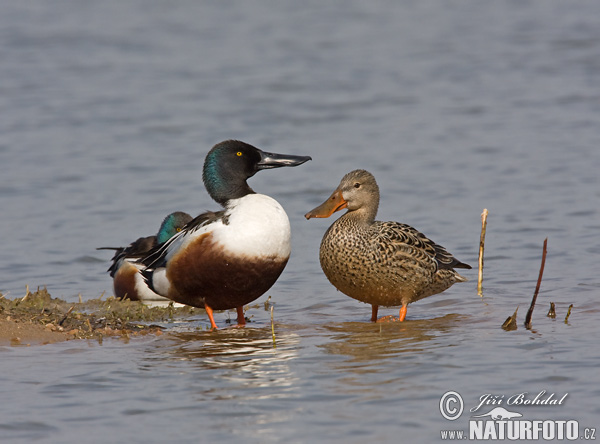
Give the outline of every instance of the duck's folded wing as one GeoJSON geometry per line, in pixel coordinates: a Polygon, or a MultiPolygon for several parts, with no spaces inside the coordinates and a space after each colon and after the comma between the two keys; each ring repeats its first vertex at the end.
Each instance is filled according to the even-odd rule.
{"type": "Polygon", "coordinates": [[[142,264],[148,269],[154,269],[164,267],[170,256],[194,233],[198,230],[212,223],[219,221],[227,224],[227,217],[224,211],[214,212],[209,211],[199,215],[193,219],[182,228],[180,232],[176,234],[164,243],[156,246],[139,258],[138,262],[142,264]]]}
{"type": "Polygon", "coordinates": [[[438,269],[471,268],[468,264],[463,263],[457,259],[442,246],[436,243],[414,228],[412,226],[395,222],[379,222],[380,226],[377,229],[385,243],[389,244],[391,248],[406,249],[410,250],[417,260],[428,257],[436,262],[438,269]]]}
{"type": "Polygon", "coordinates": [[[110,276],[113,277],[119,267],[122,260],[129,259],[137,259],[142,257],[149,253],[157,244],[157,236],[149,236],[147,237],[141,237],[131,243],[126,247],[101,247],[96,250],[114,250],[115,252],[111,260],[112,264],[107,271],[110,272],[110,276]]]}

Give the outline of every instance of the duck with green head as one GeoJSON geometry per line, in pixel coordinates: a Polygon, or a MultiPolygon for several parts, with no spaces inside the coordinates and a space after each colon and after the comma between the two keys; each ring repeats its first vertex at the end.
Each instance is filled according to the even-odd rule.
{"type": "Polygon", "coordinates": [[[318,217],[328,217],[338,210],[347,209],[346,213],[331,225],[323,237],[320,248],[320,264],[327,278],[338,290],[355,299],[372,305],[371,321],[389,320],[388,317],[377,319],[378,306],[401,306],[399,318],[394,320],[404,321],[408,304],[444,291],[457,282],[467,281],[454,268],[471,269],[469,265],[459,261],[446,250],[409,225],[393,222],[375,221],[380,199],[379,189],[373,175],[365,170],[359,169],[346,174],[333,194],[322,204],[305,215],[307,219],[318,217]]]}
{"type": "Polygon", "coordinates": [[[178,234],[139,261],[148,267],[141,272],[150,288],[157,293],[177,302],[206,309],[212,327],[217,328],[212,311],[236,308],[238,325],[245,325],[243,306],[255,300],[271,288],[286,266],[291,250],[291,237],[289,220],[285,211],[277,201],[266,195],[257,193],[249,187],[247,180],[260,170],[300,165],[311,159],[310,157],[269,153],[241,141],[227,140],[214,146],[206,156],[203,171],[203,181],[210,196],[224,208],[219,211],[200,214],[178,234]]]}
{"type": "Polygon", "coordinates": [[[102,247],[97,249],[104,249],[115,250],[111,266],[108,271],[113,279],[114,293],[117,298],[143,301],[149,303],[170,301],[157,294],[149,288],[139,272],[144,267],[136,261],[147,254],[154,248],[164,243],[181,230],[192,218],[189,214],[177,211],[168,215],[162,222],[157,235],[139,238],[126,247],[102,247]]]}

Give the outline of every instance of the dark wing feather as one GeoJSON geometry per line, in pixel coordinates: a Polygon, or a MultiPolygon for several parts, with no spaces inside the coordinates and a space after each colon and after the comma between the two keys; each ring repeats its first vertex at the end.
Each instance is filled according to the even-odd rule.
{"type": "MultiPolygon", "coordinates": [[[[150,270],[162,267],[165,265],[170,246],[175,242],[202,227],[219,220],[226,224],[228,223],[226,214],[224,209],[223,211],[214,212],[210,211],[200,214],[185,225],[181,230],[181,231],[162,244],[154,247],[139,259],[138,261],[144,265],[150,270]]],[[[146,277],[148,273],[141,273],[146,277]]]]}
{"type": "Polygon", "coordinates": [[[140,258],[147,254],[149,251],[157,245],[157,236],[149,236],[147,237],[142,237],[131,243],[126,247],[102,247],[97,250],[107,249],[110,250],[115,250],[115,253],[111,260],[112,264],[107,271],[110,272],[110,276],[113,277],[117,270],[119,262],[123,259],[131,259],[140,258]]]}

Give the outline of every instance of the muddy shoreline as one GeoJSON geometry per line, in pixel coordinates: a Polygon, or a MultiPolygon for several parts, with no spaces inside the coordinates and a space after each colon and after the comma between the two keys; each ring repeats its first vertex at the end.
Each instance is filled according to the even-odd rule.
{"type": "Polygon", "coordinates": [[[155,323],[191,317],[204,313],[204,310],[191,307],[175,307],[171,304],[165,307],[149,307],[137,301],[118,300],[113,297],[95,299],[84,302],[72,303],[51,296],[45,288],[39,288],[34,292],[28,291],[23,298],[9,299],[0,294],[0,346],[10,345],[15,346],[41,345],[70,340],[87,339],[101,341],[106,337],[119,337],[126,338],[148,334],[161,335],[163,328],[155,323]]]}

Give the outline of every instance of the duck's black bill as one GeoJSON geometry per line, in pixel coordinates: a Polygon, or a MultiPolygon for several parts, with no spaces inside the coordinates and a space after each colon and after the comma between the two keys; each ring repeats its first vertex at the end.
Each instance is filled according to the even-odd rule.
{"type": "Polygon", "coordinates": [[[282,154],[272,153],[260,151],[261,158],[256,167],[260,170],[265,169],[269,169],[281,167],[291,167],[300,165],[312,159],[310,156],[301,156],[282,154]]]}

